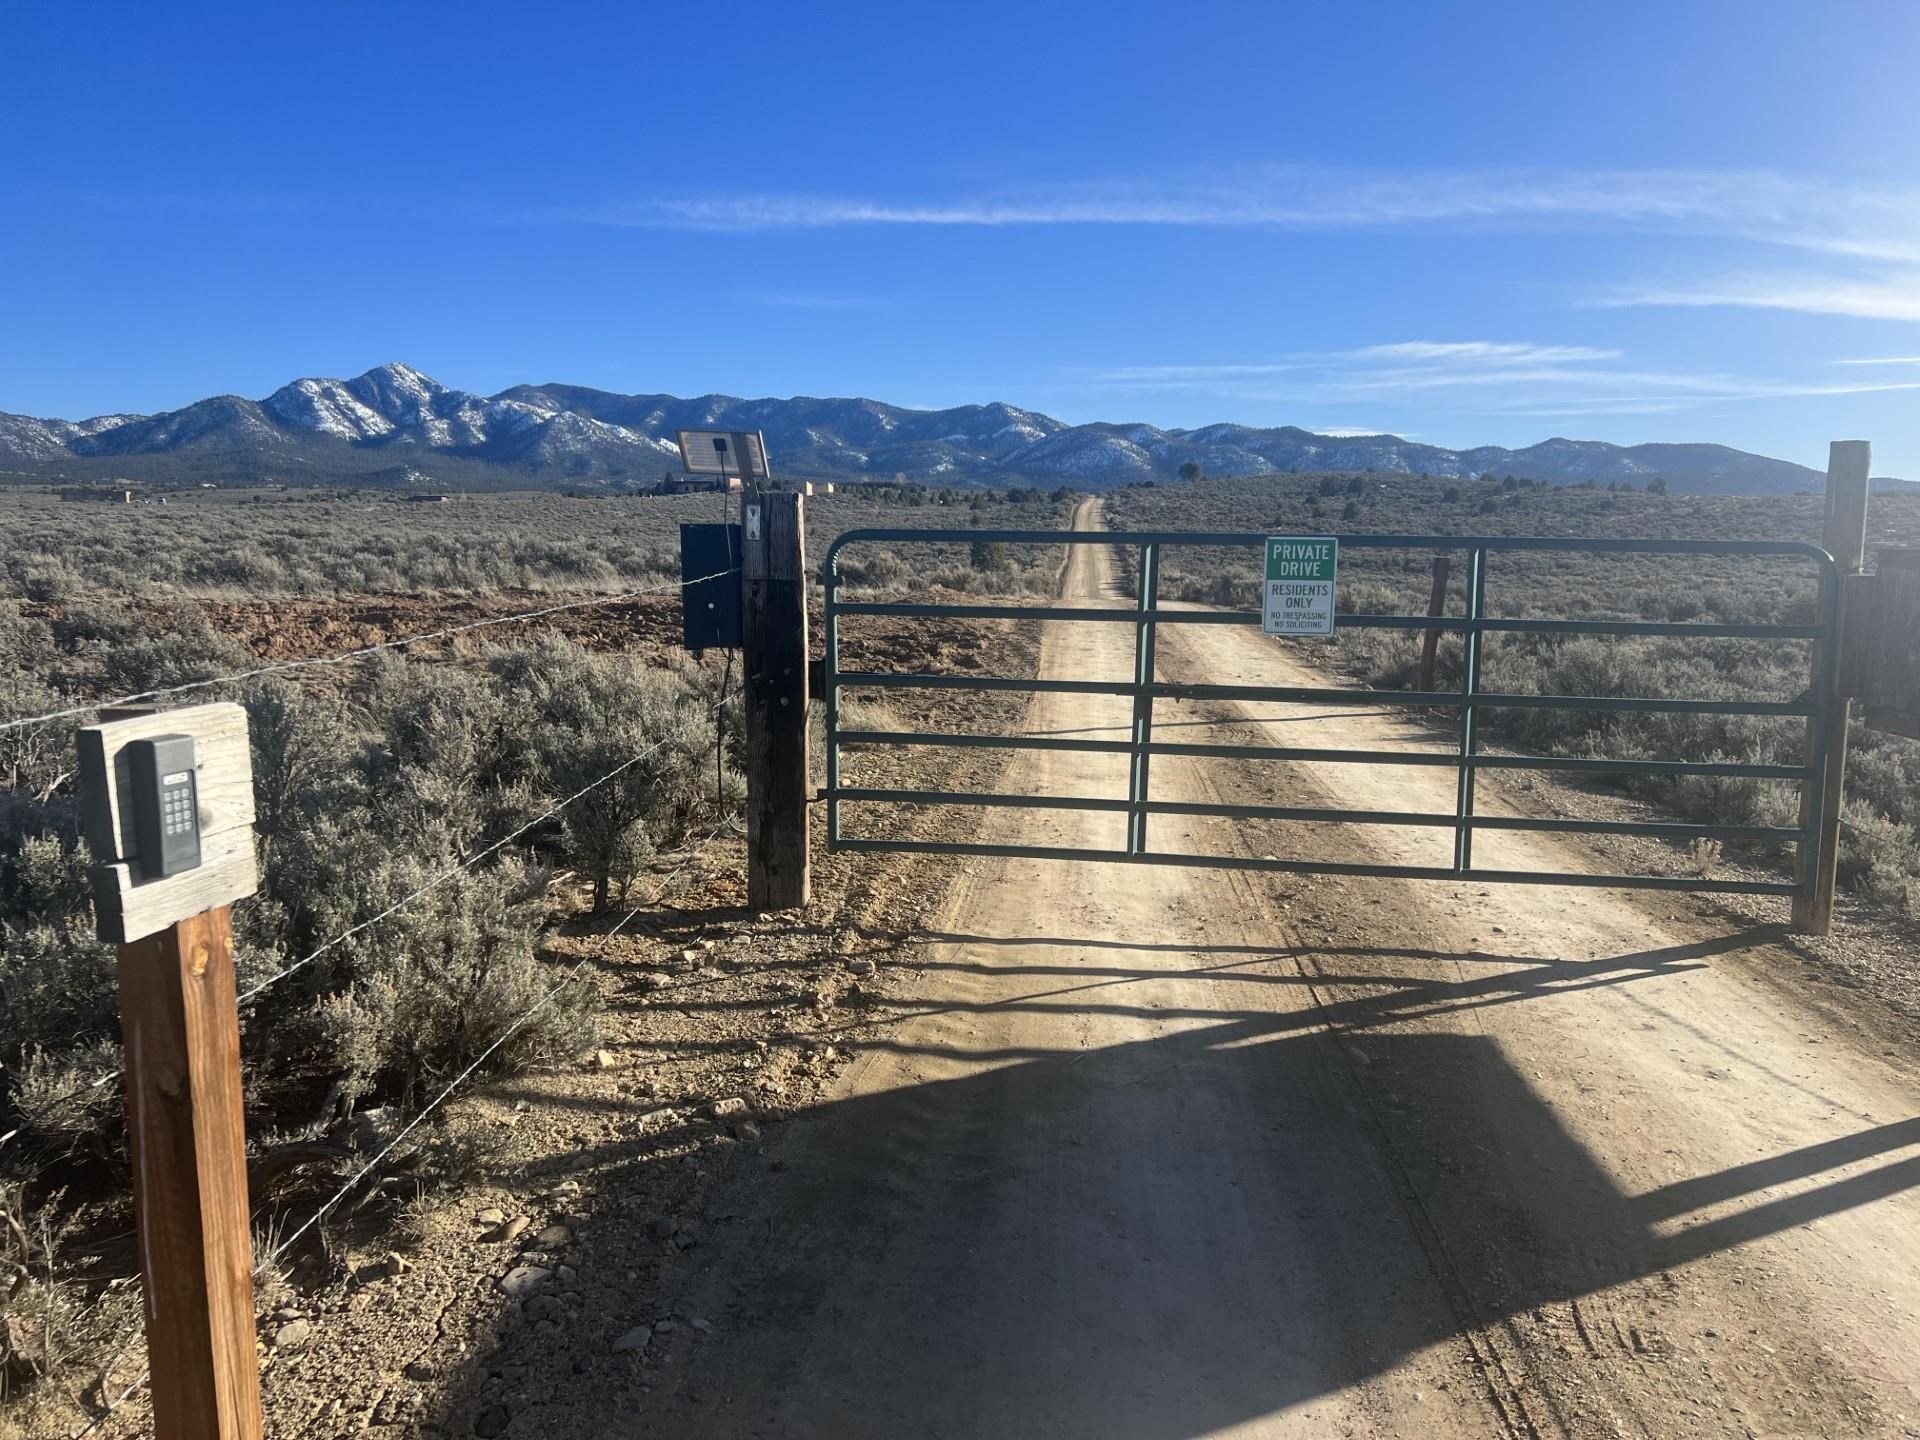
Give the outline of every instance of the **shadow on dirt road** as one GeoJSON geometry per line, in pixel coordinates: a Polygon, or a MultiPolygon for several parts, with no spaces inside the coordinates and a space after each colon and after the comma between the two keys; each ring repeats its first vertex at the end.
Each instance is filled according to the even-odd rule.
{"type": "MultiPolygon", "coordinates": [[[[1002,1000],[882,1003],[860,1047],[962,1072],[846,1099],[797,1117],[761,1155],[732,1146],[740,1174],[690,1250],[647,1234],[644,1217],[611,1216],[584,1229],[569,1259],[581,1276],[616,1281],[647,1254],[683,1319],[638,1355],[609,1354],[609,1340],[660,1315],[630,1311],[617,1283],[585,1283],[555,1334],[514,1339],[516,1370],[503,1374],[492,1336],[482,1336],[438,1417],[453,1434],[470,1434],[474,1413],[508,1400],[512,1435],[1080,1437],[1176,1440],[1225,1434],[1307,1433],[1366,1406],[1369,1383],[1413,1357],[1430,1354],[1422,1387],[1381,1405],[1382,1433],[1520,1433],[1548,1418],[1502,1351],[1533,1345],[1458,1347],[1458,1337],[1529,1328],[1544,1310],[1573,1302],[1572,1343],[1604,1362],[1656,1363],[1667,1345],[1654,1316],[1623,1324],[1612,1307],[1581,1318],[1579,1298],[1660,1276],[1699,1257],[1920,1183],[1911,1159],[1684,1227],[1674,1220],[1920,1142],[1920,1121],[1889,1125],[1638,1195],[1625,1193],[1487,1037],[1406,1030],[1406,1021],[1583,988],[1637,984],[1691,968],[1756,936],[1576,962],[1451,957],[1369,950],[1367,974],[1344,974],[1338,949],[1303,957],[1249,946],[1131,946],[1101,937],[939,934],[927,965],[943,995],[975,964],[938,955],[993,953],[1002,1000]],[[1059,1048],[925,1040],[932,1018],[962,1027],[989,1012],[1023,1012],[1063,1038],[1059,1048]],[[1161,1031],[1135,1043],[1072,1048],[1070,1021],[1094,1015],[1150,1020],[1161,1031]],[[1190,954],[1194,964],[1021,964],[1027,949],[1190,954]],[[1240,986],[1321,991],[1320,1004],[1232,1006],[1240,986]],[[1228,1004],[1169,1006],[1156,997],[1201,979],[1228,1004]],[[1436,980],[1434,961],[1456,961],[1460,979],[1436,980]],[[1331,1001],[1334,986],[1371,992],[1331,1001]]],[[[603,1209],[645,1189],[657,1134],[601,1154],[603,1209]]],[[[1555,1401],[1547,1429],[1584,1435],[1586,1416],[1555,1401]]]]}

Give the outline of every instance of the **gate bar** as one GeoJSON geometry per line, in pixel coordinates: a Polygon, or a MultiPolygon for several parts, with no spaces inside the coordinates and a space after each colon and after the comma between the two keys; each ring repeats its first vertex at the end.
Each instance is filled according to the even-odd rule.
{"type": "Polygon", "coordinates": [[[1388,866],[1355,862],[1283,860],[1260,857],[1149,851],[1136,853],[1120,849],[1095,849],[979,843],[848,838],[841,841],[841,849],[885,853],[918,853],[995,858],[1017,858],[1200,867],[1308,874],[1451,881],[1466,880],[1496,883],[1559,885],[1592,888],[1646,889],[1791,897],[1798,888],[1790,882],[1719,880],[1686,876],[1628,875],[1581,872],[1528,872],[1472,869],[1463,875],[1449,866],[1388,866]]]}
{"type": "MultiPolygon", "coordinates": [[[[959,807],[1033,808],[1196,816],[1323,823],[1456,828],[1462,823],[1455,812],[1393,811],[1150,800],[1142,804],[1131,798],[944,791],[906,788],[848,787],[841,790],[841,799],[867,803],[959,807]]],[[[1577,819],[1479,815],[1466,820],[1468,828],[1501,831],[1624,835],[1664,838],[1700,837],[1745,841],[1794,841],[1802,833],[1795,827],[1748,826],[1707,822],[1590,821],[1577,819]]]]}
{"type": "Polygon", "coordinates": [[[1199,700],[1269,700],[1283,703],[1341,705],[1556,709],[1804,717],[1820,707],[1810,696],[1790,701],[1749,701],[1662,697],[1541,695],[1477,692],[1469,699],[1466,692],[1385,691],[1349,688],[1237,685],[1156,681],[1144,686],[1122,681],[1090,681],[984,676],[930,672],[842,672],[838,684],[851,688],[961,689],[1046,694],[1079,694],[1130,697],[1142,688],[1153,698],[1199,700]]]}
{"type": "MultiPolygon", "coordinates": [[[[1485,769],[1565,770],[1574,772],[1803,780],[1817,775],[1814,769],[1804,765],[1481,754],[1463,759],[1456,751],[1380,751],[1334,750],[1321,747],[1287,747],[1154,741],[1147,748],[1151,755],[1298,762],[1427,765],[1453,767],[1464,763],[1485,769]]],[[[1070,751],[1092,753],[1131,754],[1131,741],[1082,740],[1050,737],[861,730],[838,733],[842,745],[912,745],[1070,751]]]]}
{"type": "MultiPolygon", "coordinates": [[[[1143,618],[1153,624],[1258,625],[1263,617],[1256,611],[1149,608],[1145,611],[1081,607],[963,604],[930,607],[907,602],[841,602],[841,614],[920,618],[931,610],[945,617],[978,619],[1102,621],[1139,623],[1143,618]]],[[[1566,634],[1693,638],[1818,639],[1826,632],[1818,625],[1792,625],[1563,619],[1482,619],[1484,632],[1566,634]]],[[[1345,613],[1338,617],[1341,628],[1395,628],[1428,631],[1463,632],[1470,624],[1464,617],[1345,613]]]]}

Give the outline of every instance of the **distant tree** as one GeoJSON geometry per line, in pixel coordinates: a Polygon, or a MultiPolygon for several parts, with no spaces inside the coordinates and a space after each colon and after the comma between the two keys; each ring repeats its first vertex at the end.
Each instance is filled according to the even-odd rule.
{"type": "Polygon", "coordinates": [[[1663,477],[1656,476],[1647,483],[1646,492],[1651,495],[1664,496],[1668,493],[1668,485],[1663,477]]]}
{"type": "Polygon", "coordinates": [[[1450,485],[1443,492],[1442,499],[1444,503],[1458,503],[1461,498],[1461,491],[1458,485],[1450,485]]]}
{"type": "Polygon", "coordinates": [[[1362,512],[1361,507],[1357,499],[1350,499],[1344,506],[1341,517],[1343,522],[1350,523],[1357,521],[1360,517],[1362,512]]]}
{"type": "Polygon", "coordinates": [[[1346,493],[1351,496],[1360,496],[1364,494],[1366,489],[1366,481],[1363,475],[1354,475],[1347,483],[1345,487],[1346,493]]]}
{"type": "Polygon", "coordinates": [[[1478,513],[1484,515],[1494,513],[1499,507],[1499,502],[1493,496],[1487,496],[1478,507],[1478,513]]]}
{"type": "Polygon", "coordinates": [[[1192,483],[1203,478],[1202,468],[1195,462],[1189,461],[1181,464],[1178,468],[1178,477],[1184,482],[1192,483]]]}
{"type": "Polygon", "coordinates": [[[973,570],[989,573],[1003,572],[1011,567],[1008,548],[1004,543],[975,540],[970,547],[970,563],[973,570]]]}

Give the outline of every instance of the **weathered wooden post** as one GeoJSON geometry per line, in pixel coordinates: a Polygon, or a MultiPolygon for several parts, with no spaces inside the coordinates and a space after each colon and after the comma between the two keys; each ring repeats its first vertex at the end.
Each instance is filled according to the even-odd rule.
{"type": "Polygon", "coordinates": [[[810,897],[808,655],[803,496],[795,491],[748,494],[742,504],[743,653],[750,905],[778,910],[806,905],[810,897]]]}
{"type": "MultiPolygon", "coordinates": [[[[1797,930],[1821,936],[1830,932],[1833,917],[1850,705],[1843,686],[1827,687],[1825,659],[1817,642],[1812,660],[1810,694],[1816,704],[1828,704],[1831,722],[1827,767],[1822,784],[1803,787],[1800,827],[1818,826],[1817,860],[1810,870],[1804,846],[1800,847],[1796,877],[1803,887],[1793,900],[1792,923],[1797,930]]],[[[1864,570],[1871,448],[1868,441],[1833,441],[1830,450],[1823,546],[1837,563],[1842,585],[1823,602],[1839,609],[1841,631],[1837,641],[1844,655],[1847,608],[1842,602],[1852,578],[1864,570]]]]}
{"type": "Polygon", "coordinates": [[[155,1428],[157,1440],[258,1440],[262,1432],[237,1008],[229,904],[257,888],[251,767],[246,713],[236,704],[215,704],[104,721],[79,732],[85,832],[95,859],[96,912],[101,939],[116,943],[126,1066],[126,1096],[155,1428]]]}

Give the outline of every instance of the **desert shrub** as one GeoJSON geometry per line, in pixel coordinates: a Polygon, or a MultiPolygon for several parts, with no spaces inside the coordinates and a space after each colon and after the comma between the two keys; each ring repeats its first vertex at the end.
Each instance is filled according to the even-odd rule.
{"type": "Polygon", "coordinates": [[[502,698],[531,779],[546,793],[563,797],[587,789],[560,817],[565,856],[592,881],[594,908],[601,909],[615,892],[623,898],[635,874],[660,845],[681,839],[698,815],[709,812],[715,749],[723,744],[716,695],[705,693],[704,673],[690,665],[663,671],[640,668],[623,657],[597,657],[564,642],[498,653],[489,663],[490,672],[503,686],[502,698]]]}
{"type": "MultiPolygon", "coordinates": [[[[165,511],[140,506],[76,505],[26,491],[0,490],[0,596],[63,606],[91,598],[125,595],[280,594],[322,596],[375,593],[628,588],[676,578],[679,523],[716,520],[734,511],[716,496],[576,499],[551,495],[472,495],[447,506],[408,506],[369,492],[288,492],[242,504],[221,493],[175,495],[165,511]]],[[[1076,498],[1065,489],[931,492],[918,487],[860,486],[808,501],[809,544],[818,556],[841,530],[866,526],[949,526],[963,503],[975,499],[996,528],[1051,528],[1076,498]]]]}
{"type": "Polygon", "coordinates": [[[1856,798],[1845,805],[1837,862],[1842,882],[1880,903],[1903,909],[1911,908],[1915,900],[1916,876],[1920,876],[1920,839],[1912,828],[1878,813],[1856,798]]]}
{"type": "MultiPolygon", "coordinates": [[[[345,1110],[374,1091],[396,1095],[405,1109],[429,1099],[422,1088],[438,1088],[477,1060],[493,1071],[509,1072],[576,1052],[594,1037],[588,990],[566,986],[536,1011],[558,978],[535,958],[535,939],[544,917],[542,873],[516,862],[484,874],[463,873],[346,946],[354,980],[324,995],[290,1032],[306,1041],[311,1054],[337,1070],[332,1100],[345,1110]]],[[[388,881],[404,894],[428,878],[424,866],[393,870],[388,881]]]]}
{"type": "Polygon", "coordinates": [[[89,1095],[85,1104],[43,1114],[64,1091],[84,1082],[80,1072],[98,1066],[98,1051],[116,1046],[119,1027],[113,950],[94,939],[87,852],[75,834],[72,813],[63,805],[38,805],[0,798],[0,1103],[0,1114],[30,1119],[28,1138],[64,1151],[114,1148],[105,1135],[117,1115],[118,1093],[89,1095]]]}

